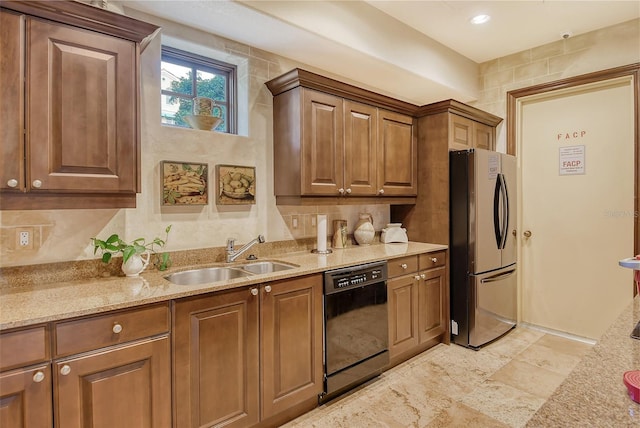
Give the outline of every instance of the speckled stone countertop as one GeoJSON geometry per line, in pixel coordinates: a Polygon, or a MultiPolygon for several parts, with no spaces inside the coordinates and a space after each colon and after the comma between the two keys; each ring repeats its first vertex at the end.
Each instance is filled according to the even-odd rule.
{"type": "Polygon", "coordinates": [[[631,331],[640,319],[640,296],[636,296],[632,304],[626,308],[601,339],[576,367],[548,400],[528,422],[526,427],[640,427],[640,405],[631,400],[622,379],[625,372],[631,370],[640,370],[640,340],[630,338],[631,331]]]}
{"type": "MultiPolygon", "coordinates": [[[[192,266],[182,266],[162,272],[152,271],[133,278],[121,276],[115,277],[86,279],[48,283],[37,282],[3,289],[1,295],[0,330],[8,329],[137,306],[150,303],[159,302],[271,281],[327,271],[332,269],[381,260],[390,260],[395,258],[446,249],[446,245],[409,242],[411,243],[373,244],[369,246],[356,246],[334,250],[332,254],[326,255],[313,254],[308,251],[290,253],[276,254],[272,257],[261,257],[260,260],[274,260],[286,262],[299,267],[267,274],[262,274],[208,284],[191,286],[175,285],[164,278],[168,274],[194,268],[227,265],[220,263],[192,266]]],[[[231,265],[240,265],[243,261],[231,265]]]]}

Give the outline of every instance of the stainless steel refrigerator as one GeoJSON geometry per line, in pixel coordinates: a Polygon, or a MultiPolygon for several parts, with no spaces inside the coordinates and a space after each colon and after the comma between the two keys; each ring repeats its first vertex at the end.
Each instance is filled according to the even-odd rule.
{"type": "Polygon", "coordinates": [[[476,349],[504,335],[516,325],[517,304],[516,273],[516,161],[515,156],[479,149],[450,152],[450,274],[451,330],[453,343],[476,349]]]}

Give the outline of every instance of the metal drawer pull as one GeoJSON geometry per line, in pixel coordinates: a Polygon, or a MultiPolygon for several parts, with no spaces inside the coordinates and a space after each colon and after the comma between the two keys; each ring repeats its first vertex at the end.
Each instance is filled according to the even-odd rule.
{"type": "Polygon", "coordinates": [[[43,381],[45,378],[45,376],[43,372],[41,371],[37,371],[33,376],[33,380],[35,383],[39,383],[43,381]]]}
{"type": "Polygon", "coordinates": [[[265,285],[265,290],[267,293],[271,292],[272,289],[271,286],[267,285],[266,287],[265,285]]]}
{"type": "Polygon", "coordinates": [[[420,280],[420,275],[415,275],[414,279],[416,280],[420,280]]]}
{"type": "Polygon", "coordinates": [[[426,274],[423,273],[420,275],[421,279],[424,279],[422,280],[426,279],[426,274]]]}
{"type": "Polygon", "coordinates": [[[407,269],[407,267],[408,267],[406,263],[403,263],[399,266],[403,269],[407,269]]]}
{"type": "Polygon", "coordinates": [[[64,376],[68,375],[71,371],[71,370],[70,366],[65,364],[65,365],[62,366],[60,370],[60,374],[64,376]]]}
{"type": "Polygon", "coordinates": [[[119,323],[115,323],[112,329],[113,333],[118,334],[122,332],[123,328],[119,323]]]}
{"type": "Polygon", "coordinates": [[[431,260],[433,263],[437,263],[438,261],[437,257],[432,257],[431,260]]]}
{"type": "Polygon", "coordinates": [[[33,187],[36,188],[40,188],[42,185],[42,181],[40,180],[34,180],[32,183],[33,187]]]}
{"type": "Polygon", "coordinates": [[[19,182],[15,179],[9,179],[7,183],[8,186],[12,188],[13,188],[17,187],[18,183],[19,182]]]}
{"type": "Polygon", "coordinates": [[[258,295],[258,291],[259,292],[257,288],[252,288],[250,291],[250,293],[254,296],[258,295]]]}

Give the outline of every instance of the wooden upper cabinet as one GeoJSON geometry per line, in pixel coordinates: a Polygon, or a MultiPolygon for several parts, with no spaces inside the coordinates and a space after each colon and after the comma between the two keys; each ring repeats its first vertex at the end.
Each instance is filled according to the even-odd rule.
{"type": "Polygon", "coordinates": [[[28,191],[36,192],[53,191],[112,192],[137,193],[137,126],[136,93],[136,47],[133,42],[35,19],[28,19],[27,26],[28,43],[27,114],[28,180],[26,184],[28,191]]]}
{"type": "Polygon", "coordinates": [[[156,26],[75,1],[40,2],[36,1],[1,1],[1,26],[0,89],[3,102],[0,112],[5,119],[0,131],[0,190],[3,209],[19,209],[94,208],[112,208],[135,207],[136,193],[140,191],[139,60],[141,48],[157,30],[156,26]]]}
{"type": "Polygon", "coordinates": [[[380,166],[377,161],[378,121],[378,109],[372,106],[347,100],[344,100],[344,143],[345,147],[344,154],[344,190],[351,195],[364,195],[368,196],[375,195],[377,190],[377,172],[380,166]]]}
{"type": "Polygon", "coordinates": [[[20,189],[25,187],[24,162],[20,161],[24,156],[24,100],[23,91],[24,65],[24,30],[25,20],[24,16],[0,9],[0,59],[1,63],[0,70],[0,115],[1,119],[0,124],[0,191],[13,188],[20,189]]]}
{"type": "Polygon", "coordinates": [[[343,108],[342,99],[324,93],[303,89],[302,142],[300,149],[301,153],[302,186],[304,195],[329,195],[334,196],[338,194],[338,189],[342,188],[344,179],[343,156],[344,149],[343,130],[343,108]]]}
{"type": "Polygon", "coordinates": [[[408,196],[415,196],[417,192],[417,169],[418,165],[416,128],[413,117],[379,109],[378,154],[378,186],[377,193],[381,195],[393,196],[397,195],[408,196]]]}
{"type": "Polygon", "coordinates": [[[495,150],[495,127],[491,126],[451,113],[449,116],[449,137],[450,135],[449,148],[456,150],[463,150],[473,148],[477,148],[489,150],[495,150]]]}
{"type": "Polygon", "coordinates": [[[416,125],[412,115],[416,106],[299,69],[295,69],[266,83],[274,97],[274,188],[278,203],[286,204],[307,203],[413,203],[417,192],[417,140],[416,125]],[[313,199],[317,196],[339,198],[333,201],[313,199]]]}

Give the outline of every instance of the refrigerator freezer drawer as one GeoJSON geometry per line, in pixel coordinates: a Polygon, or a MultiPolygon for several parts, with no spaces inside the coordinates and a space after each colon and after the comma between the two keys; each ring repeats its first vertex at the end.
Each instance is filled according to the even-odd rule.
{"type": "Polygon", "coordinates": [[[516,265],[507,268],[483,274],[469,276],[470,295],[469,304],[469,347],[479,347],[503,335],[516,325],[517,310],[516,265]]]}

